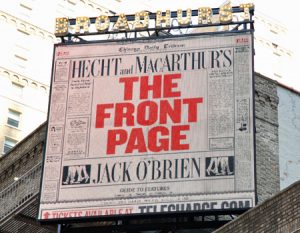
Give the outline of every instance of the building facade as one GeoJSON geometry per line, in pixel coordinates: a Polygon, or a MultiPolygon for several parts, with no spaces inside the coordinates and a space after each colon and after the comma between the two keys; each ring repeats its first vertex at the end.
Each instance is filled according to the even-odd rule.
{"type": "Polygon", "coordinates": [[[52,53],[51,51],[55,38],[52,34],[46,31],[4,11],[1,6],[0,16],[1,14],[0,29],[8,34],[2,39],[6,40],[0,46],[1,51],[0,64],[0,110],[1,114],[0,121],[0,154],[2,155],[9,151],[10,149],[46,119],[49,93],[49,79],[51,71],[51,67],[48,60],[52,53]],[[40,56],[35,56],[40,53],[40,56]]]}
{"type": "Polygon", "coordinates": [[[279,99],[278,112],[279,120],[278,118],[279,126],[279,153],[280,175],[280,183],[281,189],[285,188],[295,182],[300,180],[300,174],[299,170],[300,162],[300,143],[299,145],[300,137],[300,93],[292,89],[286,87],[280,84],[277,89],[279,99]]]}
{"type": "Polygon", "coordinates": [[[255,71],[265,76],[287,85],[291,81],[289,77],[292,77],[291,69],[288,68],[294,58],[294,55],[289,47],[286,42],[287,41],[289,30],[277,21],[263,14],[258,11],[255,17],[255,37],[254,41],[255,45],[255,71]]]}
{"type": "Polygon", "coordinates": [[[0,4],[0,29],[3,33],[0,46],[1,53],[0,60],[0,149],[0,157],[6,153],[21,140],[46,120],[48,107],[49,89],[51,75],[53,46],[58,41],[54,34],[55,18],[64,16],[75,17],[82,14],[89,15],[110,14],[107,8],[102,7],[98,4],[88,0],[77,1],[73,0],[63,1],[65,0],[43,1],[22,0],[18,1],[2,1],[0,4]]]}

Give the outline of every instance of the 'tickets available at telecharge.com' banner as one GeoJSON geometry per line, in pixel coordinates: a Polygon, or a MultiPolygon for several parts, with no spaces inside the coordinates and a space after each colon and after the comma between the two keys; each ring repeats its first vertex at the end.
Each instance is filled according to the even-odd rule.
{"type": "Polygon", "coordinates": [[[252,34],[248,33],[184,37],[168,39],[156,39],[68,45],[56,45],[55,52],[47,138],[41,196],[39,220],[139,214],[250,208],[255,204],[253,125],[252,54],[252,34]]]}

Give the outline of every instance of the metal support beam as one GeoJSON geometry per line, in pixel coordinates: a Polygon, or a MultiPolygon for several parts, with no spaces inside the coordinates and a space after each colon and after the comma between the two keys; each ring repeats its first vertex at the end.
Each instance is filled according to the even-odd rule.
{"type": "Polygon", "coordinates": [[[184,219],[182,218],[178,218],[166,219],[170,221],[162,222],[162,218],[160,222],[154,221],[151,223],[132,223],[132,221],[123,222],[123,223],[119,225],[100,226],[80,226],[80,224],[68,225],[62,227],[61,233],[79,233],[83,232],[88,233],[115,233],[119,232],[126,233],[139,233],[143,231],[150,231],[167,232],[186,229],[216,229],[222,226],[231,220],[216,220],[219,218],[215,217],[215,220],[207,221],[196,221],[192,218],[188,218],[184,219]]]}

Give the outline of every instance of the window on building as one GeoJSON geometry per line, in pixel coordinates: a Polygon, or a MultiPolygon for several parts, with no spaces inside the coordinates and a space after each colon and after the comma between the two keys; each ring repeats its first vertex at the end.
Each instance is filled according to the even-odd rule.
{"type": "Polygon", "coordinates": [[[13,82],[12,85],[13,92],[15,96],[20,97],[20,98],[23,97],[23,88],[24,88],[23,86],[13,82]]]}
{"type": "Polygon", "coordinates": [[[21,113],[13,110],[11,109],[9,109],[8,113],[7,124],[10,126],[18,128],[19,126],[21,113]]]}
{"type": "Polygon", "coordinates": [[[68,0],[69,3],[73,5],[76,5],[77,4],[77,0],[68,0]]]}
{"type": "Polygon", "coordinates": [[[26,30],[25,25],[24,27],[20,27],[16,30],[20,33],[22,33],[20,35],[24,37],[25,35],[25,37],[30,35],[31,34],[27,31],[26,30]]]}
{"type": "Polygon", "coordinates": [[[21,8],[29,11],[32,11],[32,6],[30,6],[28,2],[24,1],[26,2],[21,2],[20,5],[21,8]]]}
{"type": "Polygon", "coordinates": [[[31,40],[31,36],[26,27],[24,24],[22,24],[18,26],[17,31],[15,38],[14,45],[12,52],[14,55],[14,63],[19,67],[24,69],[28,65],[28,61],[30,57],[30,50],[32,46],[30,40],[31,40]]]}
{"type": "Polygon", "coordinates": [[[278,74],[279,73],[274,73],[274,76],[278,78],[282,78],[282,75],[278,74]]]}
{"type": "Polygon", "coordinates": [[[20,14],[25,17],[29,19],[31,17],[32,13],[33,7],[32,8],[33,4],[32,1],[28,0],[21,0],[19,6],[20,6],[19,11],[20,14]]]}
{"type": "Polygon", "coordinates": [[[5,137],[4,145],[3,150],[4,153],[6,153],[16,145],[18,141],[15,140],[7,137],[5,137]]]}
{"type": "Polygon", "coordinates": [[[23,55],[19,54],[15,54],[14,57],[15,57],[16,65],[17,65],[22,68],[26,68],[27,63],[28,59],[22,54],[23,55]]]}
{"type": "Polygon", "coordinates": [[[29,27],[24,24],[19,24],[17,30],[17,31],[14,42],[15,44],[14,48],[13,46],[14,60],[15,64],[21,68],[26,68],[29,58],[30,58],[29,53],[31,47],[31,35],[29,32],[29,27]]]}
{"type": "Polygon", "coordinates": [[[271,32],[275,34],[278,34],[278,29],[277,29],[273,27],[271,27],[270,29],[270,33],[271,32]]]}

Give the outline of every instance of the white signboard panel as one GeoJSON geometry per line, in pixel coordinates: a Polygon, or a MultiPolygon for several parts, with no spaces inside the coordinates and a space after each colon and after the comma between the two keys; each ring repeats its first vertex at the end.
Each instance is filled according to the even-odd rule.
{"type": "Polygon", "coordinates": [[[65,45],[56,45],[55,50],[54,63],[47,138],[42,185],[39,219],[55,219],[174,212],[239,209],[251,208],[255,203],[253,108],[252,34],[248,33],[231,34],[131,41],[65,45]]]}

